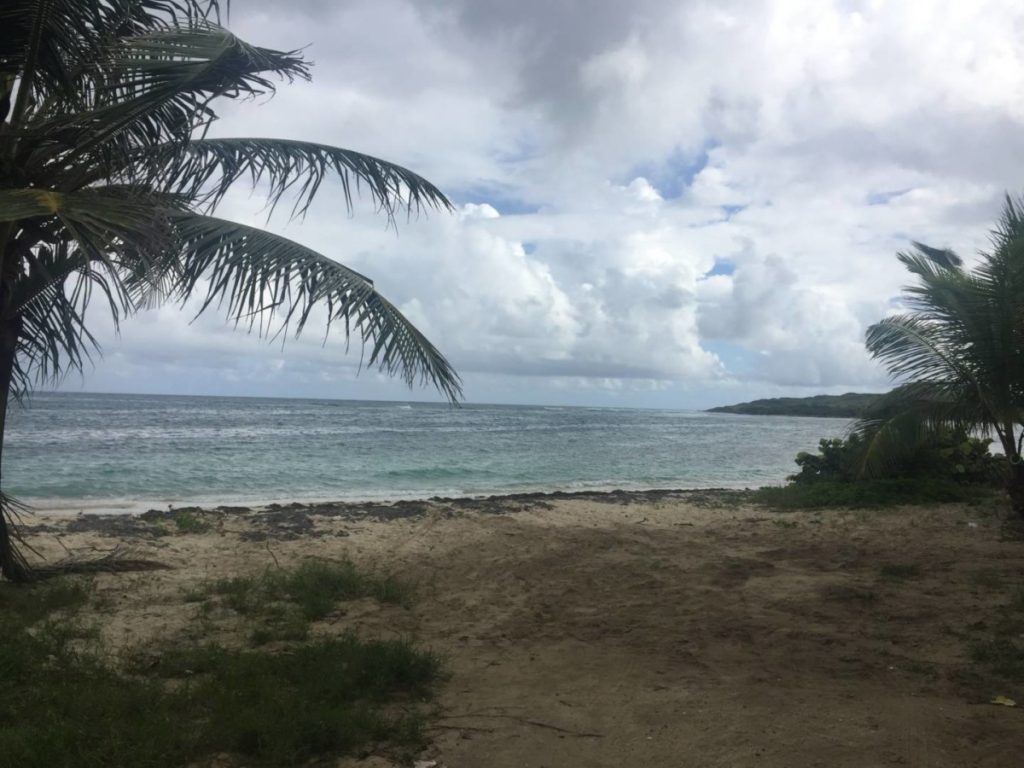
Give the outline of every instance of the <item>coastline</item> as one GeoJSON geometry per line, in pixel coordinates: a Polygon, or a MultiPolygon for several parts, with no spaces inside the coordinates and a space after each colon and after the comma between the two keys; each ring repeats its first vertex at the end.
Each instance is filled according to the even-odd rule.
{"type": "Polygon", "coordinates": [[[356,507],[398,505],[427,502],[454,503],[464,507],[479,503],[557,500],[576,499],[608,500],[617,503],[626,503],[654,498],[693,495],[723,494],[730,497],[755,490],[749,483],[734,486],[721,486],[670,488],[640,486],[635,488],[611,485],[579,490],[543,489],[472,494],[440,495],[430,492],[408,494],[356,495],[350,497],[324,496],[302,497],[285,500],[252,499],[244,496],[172,501],[149,499],[24,499],[31,513],[43,516],[70,517],[81,515],[142,515],[184,510],[207,513],[247,511],[256,512],[281,509],[311,509],[329,507],[356,507]]]}

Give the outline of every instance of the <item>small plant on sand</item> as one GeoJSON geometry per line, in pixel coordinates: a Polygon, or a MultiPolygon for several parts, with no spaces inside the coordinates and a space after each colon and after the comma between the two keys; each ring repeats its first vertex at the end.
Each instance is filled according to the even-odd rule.
{"type": "Polygon", "coordinates": [[[310,623],[324,619],[343,601],[367,598],[407,607],[411,605],[415,589],[410,583],[387,576],[370,575],[362,572],[350,561],[309,560],[294,568],[268,570],[258,575],[219,579],[189,590],[185,595],[186,602],[201,602],[204,612],[210,614],[210,600],[215,599],[218,604],[257,623],[250,633],[250,639],[255,646],[278,641],[300,640],[308,636],[310,623]]]}
{"type": "Polygon", "coordinates": [[[222,597],[226,606],[239,613],[249,614],[261,611],[269,603],[285,601],[299,606],[307,620],[322,619],[340,601],[369,597],[407,607],[411,604],[414,588],[410,583],[398,580],[393,577],[369,575],[360,571],[351,560],[307,560],[295,568],[269,569],[258,575],[220,579],[201,586],[201,592],[222,597]]]}
{"type": "Polygon", "coordinates": [[[913,563],[888,563],[881,566],[879,572],[882,579],[890,581],[903,581],[920,578],[922,574],[922,570],[919,564],[913,563]]]}
{"type": "Polygon", "coordinates": [[[1010,693],[1017,698],[1024,697],[1024,589],[1019,589],[996,611],[993,619],[970,627],[971,632],[967,634],[969,655],[977,666],[980,683],[996,693],[1010,693]]]}
{"type": "Polygon", "coordinates": [[[176,514],[173,518],[176,529],[179,533],[196,534],[206,533],[212,529],[211,523],[201,516],[187,511],[176,514]]]}

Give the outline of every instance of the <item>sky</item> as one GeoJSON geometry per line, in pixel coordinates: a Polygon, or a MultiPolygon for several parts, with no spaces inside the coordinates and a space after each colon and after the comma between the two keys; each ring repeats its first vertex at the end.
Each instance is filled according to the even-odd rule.
{"type": "MultiPolygon", "coordinates": [[[[280,49],[301,48],[314,65],[311,83],[282,84],[274,98],[222,105],[216,135],[283,137],[318,141],[374,154],[416,170],[447,192],[457,210],[400,220],[392,230],[367,204],[347,213],[339,184],[326,184],[303,221],[288,221],[287,206],[268,220],[259,192],[241,189],[226,200],[218,215],[268,227],[366,274],[447,356],[463,377],[467,402],[700,408],[759,397],[885,390],[886,372],[863,351],[864,329],[900,306],[900,289],[908,280],[894,255],[915,240],[956,250],[970,262],[984,246],[1004,194],[1024,192],[1024,5],[1016,0],[705,0],[232,0],[229,27],[247,42],[280,49]]],[[[64,381],[64,390],[416,400],[441,400],[432,389],[413,389],[360,366],[359,346],[309,328],[301,338],[271,343],[228,327],[222,317],[166,306],[128,319],[116,334],[98,309],[90,319],[104,351],[83,374],[64,381]]]]}

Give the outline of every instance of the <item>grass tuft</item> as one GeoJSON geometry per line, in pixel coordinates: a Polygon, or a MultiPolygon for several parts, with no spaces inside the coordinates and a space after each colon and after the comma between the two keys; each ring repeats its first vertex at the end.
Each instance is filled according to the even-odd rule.
{"type": "Polygon", "coordinates": [[[174,513],[173,519],[176,529],[179,533],[194,534],[206,533],[212,529],[212,524],[201,515],[187,511],[174,513]]]}
{"type": "Polygon", "coordinates": [[[888,563],[881,566],[880,571],[881,578],[890,581],[903,581],[920,578],[922,574],[922,570],[919,564],[913,563],[888,563]]]}
{"type": "MultiPolygon", "coordinates": [[[[225,606],[243,615],[257,615],[265,613],[270,605],[283,602],[297,606],[305,620],[314,621],[324,619],[340,601],[364,598],[374,598],[382,602],[410,607],[414,594],[412,585],[389,576],[381,577],[364,574],[349,560],[332,561],[310,560],[293,569],[269,570],[258,576],[221,579],[207,585],[199,591],[220,597],[225,606]]],[[[187,598],[198,599],[194,591],[187,598]]]]}

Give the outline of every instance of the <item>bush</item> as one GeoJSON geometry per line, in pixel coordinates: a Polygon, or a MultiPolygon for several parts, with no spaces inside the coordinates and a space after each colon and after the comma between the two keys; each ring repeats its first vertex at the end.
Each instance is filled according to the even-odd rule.
{"type": "MultiPolygon", "coordinates": [[[[971,437],[963,433],[944,432],[923,443],[911,454],[887,466],[883,475],[874,479],[903,479],[926,478],[936,480],[951,480],[961,484],[992,485],[1000,479],[1001,461],[988,450],[992,441],[971,437]]],[[[817,455],[800,451],[795,460],[801,471],[787,479],[798,484],[816,483],[821,481],[846,482],[861,481],[861,469],[869,442],[856,433],[844,439],[821,439],[817,455]]]]}
{"type": "Polygon", "coordinates": [[[792,483],[782,487],[763,487],[754,492],[753,501],[781,510],[827,508],[870,508],[941,503],[976,503],[990,498],[990,491],[984,486],[962,484],[949,479],[917,478],[890,478],[886,479],[865,479],[854,481],[820,480],[813,482],[792,483]]]}

